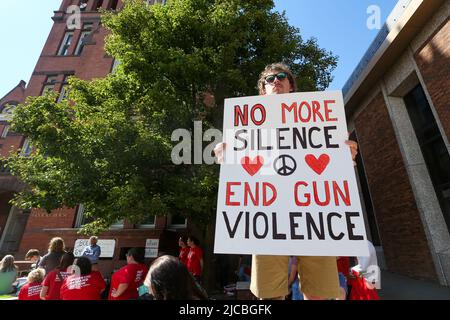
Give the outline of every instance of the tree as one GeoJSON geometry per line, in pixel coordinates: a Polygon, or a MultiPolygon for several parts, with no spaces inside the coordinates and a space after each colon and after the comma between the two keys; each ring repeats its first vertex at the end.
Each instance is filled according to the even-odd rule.
{"type": "Polygon", "coordinates": [[[107,38],[106,51],[120,62],[116,72],[103,79],[88,81],[71,78],[68,99],[58,103],[52,94],[40,97],[31,97],[16,109],[12,123],[12,129],[25,135],[33,141],[35,151],[28,159],[14,154],[8,160],[9,168],[29,186],[14,197],[14,204],[22,208],[37,207],[49,211],[64,206],[72,207],[79,203],[84,203],[86,214],[97,219],[84,227],[85,232],[99,232],[123,217],[135,223],[150,215],[163,215],[180,212],[202,225],[206,225],[215,215],[218,173],[218,165],[174,165],[171,160],[171,151],[175,143],[171,141],[171,133],[178,128],[193,129],[193,120],[202,120],[204,129],[221,127],[224,98],[257,94],[256,83],[260,72],[267,63],[282,61],[289,65],[297,76],[299,87],[302,91],[324,90],[332,80],[331,71],[335,68],[337,58],[319,47],[314,39],[303,41],[297,28],[290,26],[284,14],[274,12],[273,0],[169,0],[167,5],[150,6],[139,0],[128,0],[120,13],[105,12],[101,22],[111,32],[107,38]],[[205,96],[214,96],[213,103],[205,103],[205,96]]]}

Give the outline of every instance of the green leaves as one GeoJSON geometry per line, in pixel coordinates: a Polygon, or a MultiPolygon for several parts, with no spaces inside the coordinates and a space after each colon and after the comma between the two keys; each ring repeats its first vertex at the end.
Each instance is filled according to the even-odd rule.
{"type": "Polygon", "coordinates": [[[87,81],[71,78],[68,99],[56,104],[56,94],[29,98],[25,104],[18,107],[13,120],[13,129],[31,138],[37,150],[29,159],[14,154],[9,160],[9,167],[30,187],[16,196],[15,203],[20,206],[44,208],[48,210],[82,203],[88,216],[96,218],[94,222],[84,227],[84,231],[97,233],[123,217],[136,224],[150,215],[182,214],[195,220],[200,224],[206,224],[214,217],[215,211],[218,176],[218,166],[206,165],[175,165],[171,163],[172,131],[179,128],[193,130],[193,120],[202,119],[204,129],[222,126],[223,100],[228,97],[257,94],[256,83],[260,73],[266,64],[283,61],[289,65],[297,76],[300,90],[324,89],[331,81],[331,72],[336,65],[336,57],[317,46],[315,39],[304,42],[296,28],[290,26],[284,15],[273,11],[273,0],[169,0],[167,5],[150,6],[139,0],[126,0],[124,9],[118,13],[105,12],[101,22],[110,32],[106,44],[106,52],[121,62],[114,73],[102,79],[87,81]],[[212,104],[204,105],[206,93],[214,97],[212,104]]]}

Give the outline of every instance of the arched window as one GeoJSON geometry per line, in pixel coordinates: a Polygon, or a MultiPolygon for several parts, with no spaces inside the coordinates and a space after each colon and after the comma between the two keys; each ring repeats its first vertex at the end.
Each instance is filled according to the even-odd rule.
{"type": "Polygon", "coordinates": [[[16,108],[18,104],[19,103],[11,101],[6,103],[2,106],[0,114],[1,113],[3,115],[11,115],[14,111],[15,107],[16,108]]]}

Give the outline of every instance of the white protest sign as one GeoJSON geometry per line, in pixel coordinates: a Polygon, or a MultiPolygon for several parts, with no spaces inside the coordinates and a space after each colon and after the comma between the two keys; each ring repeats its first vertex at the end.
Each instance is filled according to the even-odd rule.
{"type": "Polygon", "coordinates": [[[145,250],[145,256],[146,258],[150,258],[157,257],[158,255],[159,239],[146,239],[145,250]]]}
{"type": "Polygon", "coordinates": [[[350,148],[345,143],[348,137],[342,94],[338,91],[330,91],[258,96],[226,99],[224,111],[224,141],[226,145],[224,162],[221,166],[215,236],[215,253],[286,255],[321,256],[369,256],[365,228],[350,148]]]}
{"type": "MultiPolygon", "coordinates": [[[[114,256],[114,252],[116,240],[112,239],[98,239],[97,245],[99,245],[101,249],[100,259],[101,258],[111,258],[114,256]]],[[[74,248],[74,252],[73,252],[75,257],[79,257],[82,255],[83,251],[86,247],[90,245],[89,240],[90,239],[78,239],[75,241],[74,248]]]]}

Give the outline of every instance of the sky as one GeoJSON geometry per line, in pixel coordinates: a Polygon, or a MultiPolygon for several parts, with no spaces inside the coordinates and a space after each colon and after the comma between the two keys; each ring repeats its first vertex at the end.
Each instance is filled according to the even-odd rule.
{"type": "MultiPolygon", "coordinates": [[[[362,57],[379,30],[375,29],[370,30],[367,26],[367,20],[372,18],[372,12],[367,13],[367,9],[373,5],[379,6],[381,23],[384,22],[396,4],[398,0],[275,0],[276,10],[281,12],[285,11],[289,24],[299,28],[304,41],[315,36],[320,47],[332,52],[339,56],[338,67],[333,71],[334,80],[328,89],[340,91],[362,57]]],[[[2,97],[17,85],[22,80],[28,82],[47,38],[53,22],[51,18],[54,10],[59,8],[61,0],[0,0],[0,43],[2,44],[0,52],[0,97],[2,97]]]]}

